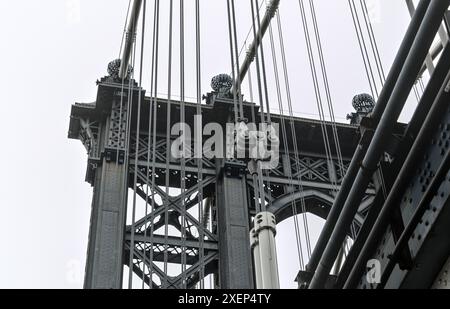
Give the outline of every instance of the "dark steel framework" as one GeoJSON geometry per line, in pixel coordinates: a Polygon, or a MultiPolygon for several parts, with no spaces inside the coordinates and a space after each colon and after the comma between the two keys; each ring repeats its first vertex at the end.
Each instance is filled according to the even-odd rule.
{"type": "MultiPolygon", "coordinates": [[[[301,272],[298,277],[300,287],[325,288],[426,288],[439,285],[435,279],[444,276],[450,254],[450,244],[447,239],[450,229],[450,112],[448,105],[450,92],[450,45],[443,46],[440,58],[410,123],[406,127],[397,123],[398,117],[421,69],[443,18],[449,33],[449,1],[421,0],[399,52],[372,114],[362,118],[360,125],[336,125],[345,167],[329,161],[325,153],[320,122],[295,117],[294,133],[286,124],[287,145],[293,145],[292,136],[296,136],[300,159],[299,163],[292,149],[281,148],[281,161],[278,167],[265,175],[263,187],[269,210],[276,215],[278,223],[294,215],[292,204],[302,214],[302,202],[306,201],[306,211],[328,220],[305,272],[301,272]],[[335,276],[329,276],[346,236],[354,238],[354,243],[345,261],[335,276]],[[381,282],[368,282],[368,260],[377,260],[381,267],[381,282]],[[292,185],[303,187],[301,192],[292,191],[292,185]]],[[[234,160],[166,160],[172,138],[166,129],[179,121],[180,102],[144,97],[145,92],[132,82],[126,87],[107,77],[99,81],[97,101],[92,104],[75,104],[72,109],[69,137],[81,140],[87,149],[89,158],[86,179],[94,188],[85,284],[85,288],[122,288],[124,266],[132,266],[132,271],[153,288],[194,288],[204,275],[214,274],[216,288],[254,288],[254,281],[249,234],[256,211],[255,193],[258,189],[244,163],[234,160]],[[127,227],[128,193],[131,188],[149,206],[145,216],[127,227]],[[173,277],[159,266],[161,262],[183,265],[182,272],[173,277]],[[144,133],[149,131],[151,109],[157,112],[155,136],[144,133]],[[186,238],[161,234],[168,225],[186,238]],[[171,189],[185,189],[180,196],[169,196],[165,188],[168,183],[171,189]],[[197,217],[203,204],[210,217],[197,217]],[[140,95],[142,102],[141,114],[136,112],[140,95]],[[136,153],[136,149],[150,149],[151,144],[155,152],[144,151],[136,153]],[[132,102],[130,110],[122,105],[124,101],[132,102]],[[173,116],[169,125],[165,121],[169,112],[173,116]],[[149,195],[149,186],[156,190],[149,195]],[[135,130],[140,122],[139,135],[135,130]],[[137,179],[137,187],[131,180],[137,179]]],[[[200,108],[204,123],[219,123],[224,126],[234,112],[234,101],[213,92],[206,96],[206,103],[200,108]]],[[[192,125],[199,105],[183,102],[186,122],[192,125]]],[[[260,111],[254,103],[243,102],[244,117],[250,119],[260,111]]],[[[289,118],[271,114],[272,121],[281,124],[290,122],[289,118]]],[[[331,136],[334,123],[325,125],[331,136]]]]}
{"type": "MultiPolygon", "coordinates": [[[[256,215],[253,178],[241,162],[233,160],[202,160],[203,181],[198,182],[198,159],[186,160],[184,169],[186,174],[186,192],[178,196],[168,196],[165,189],[166,179],[166,155],[168,150],[166,117],[168,110],[167,100],[155,100],[145,97],[142,103],[140,137],[136,140],[137,111],[133,103],[131,132],[127,132],[125,122],[129,111],[125,108],[120,111],[120,102],[127,101],[127,93],[133,93],[133,102],[138,102],[139,89],[136,84],[132,91],[105,77],[98,85],[98,94],[96,102],[91,104],[75,104],[72,109],[69,138],[82,140],[89,154],[86,181],[94,186],[94,193],[85,284],[85,288],[121,288],[123,268],[129,261],[131,242],[135,242],[133,265],[133,272],[154,288],[179,288],[183,286],[183,277],[188,278],[187,287],[193,287],[198,283],[200,268],[204,267],[205,275],[215,274],[216,286],[222,288],[253,288],[253,271],[250,248],[249,234],[252,218],[256,215]],[[146,216],[134,223],[135,234],[132,241],[132,226],[125,226],[128,189],[132,190],[134,175],[138,178],[137,194],[148,205],[153,205],[146,216]],[[168,263],[182,264],[182,247],[187,247],[186,272],[172,278],[156,264],[164,261],[164,251],[168,256],[168,263]],[[158,112],[155,157],[148,157],[147,150],[154,137],[148,136],[149,110],[151,104],[156,104],[158,112]],[[163,232],[165,227],[164,216],[166,210],[169,214],[169,225],[181,232],[180,216],[185,216],[187,220],[185,240],[175,236],[165,237],[163,232]],[[198,213],[200,188],[205,199],[211,202],[212,221],[209,226],[206,219],[200,220],[192,213],[198,213]],[[152,187],[151,178],[155,179],[156,194],[150,194],[147,187],[152,187]],[[200,263],[199,256],[200,247],[204,252],[204,263],[200,263]],[[201,245],[200,234],[206,236],[201,245]],[[135,149],[142,149],[136,157],[135,149]],[[131,137],[127,146],[127,135],[131,137]],[[148,269],[152,269],[152,280],[148,269]],[[128,152],[129,160],[124,157],[128,152]]],[[[296,164],[293,150],[282,148],[279,166],[264,176],[264,187],[269,211],[275,213],[278,223],[294,215],[292,205],[296,206],[298,214],[302,213],[301,200],[306,201],[306,211],[326,219],[344,175],[337,161],[329,162],[325,155],[320,121],[296,118],[294,122],[300,156],[300,165],[296,164]],[[301,192],[292,192],[292,185],[300,185],[305,189],[301,192]]],[[[216,92],[207,95],[207,104],[201,105],[204,124],[213,122],[225,125],[234,108],[233,100],[217,96],[216,92]]],[[[359,136],[358,126],[339,124],[338,129],[346,169],[359,136]]],[[[374,200],[375,186],[370,186],[348,234],[354,238],[358,234],[374,200]]],[[[180,160],[172,159],[169,168],[169,183],[171,189],[181,188],[180,175],[182,168],[180,160]]],[[[186,103],[186,121],[193,126],[197,105],[186,103]]],[[[172,125],[179,122],[179,102],[171,101],[172,125]]],[[[247,118],[259,112],[256,104],[244,102],[244,110],[247,118]]],[[[272,115],[272,122],[281,124],[281,115],[272,115]]],[[[289,121],[285,118],[287,136],[292,136],[289,121]]],[[[332,127],[330,122],[327,127],[331,134],[332,127]]]]}
{"type": "Polygon", "coordinates": [[[389,141],[389,137],[417,78],[436,34],[444,19],[448,31],[449,1],[437,1],[421,0],[374,112],[367,122],[368,134],[360,142],[349,172],[344,181],[346,190],[341,190],[333,208],[333,221],[329,219],[309,264],[312,280],[307,282],[310,288],[322,288],[327,285],[331,268],[338,254],[339,245],[344,238],[346,226],[350,224],[370,178],[387,151],[390,155],[389,169],[392,173],[386,191],[378,190],[374,205],[348,258],[339,275],[335,287],[356,288],[429,288],[450,255],[450,247],[446,237],[449,227],[448,175],[449,171],[448,148],[450,144],[448,114],[449,72],[450,46],[444,46],[439,63],[431,78],[405,134],[397,141],[389,141]],[[379,263],[380,269],[371,269],[373,260],[379,263]],[[393,152],[387,150],[392,143],[396,144],[393,152]],[[381,277],[373,280],[374,271],[381,277]]]}

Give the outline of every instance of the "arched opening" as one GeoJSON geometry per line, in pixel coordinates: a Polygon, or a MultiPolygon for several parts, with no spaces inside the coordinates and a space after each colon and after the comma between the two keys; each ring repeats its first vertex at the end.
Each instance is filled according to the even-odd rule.
{"type": "MultiPolygon", "coordinates": [[[[283,221],[277,225],[277,234],[276,239],[278,264],[280,280],[280,285],[282,289],[297,289],[298,285],[295,281],[297,274],[301,268],[300,264],[299,253],[300,249],[303,256],[303,260],[306,265],[309,261],[306,243],[305,231],[304,227],[303,214],[297,216],[300,235],[301,248],[299,248],[296,235],[294,217],[291,217],[283,221]]],[[[324,224],[325,220],[313,214],[308,213],[306,216],[308,222],[311,245],[314,248],[324,224]]]]}
{"type": "MultiPolygon", "coordinates": [[[[275,214],[277,221],[277,234],[276,238],[277,254],[281,288],[288,289],[298,289],[298,284],[295,280],[299,271],[304,269],[304,265],[308,265],[310,254],[314,249],[334,201],[333,197],[323,192],[315,190],[305,190],[305,191],[287,194],[274,201],[269,209],[269,211],[275,214]]],[[[350,248],[352,240],[349,236],[349,239],[344,247],[344,252],[350,248]]]]}

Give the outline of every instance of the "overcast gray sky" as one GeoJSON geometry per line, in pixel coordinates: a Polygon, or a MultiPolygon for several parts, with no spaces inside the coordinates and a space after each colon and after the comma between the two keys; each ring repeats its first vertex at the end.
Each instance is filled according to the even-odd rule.
{"type": "MultiPolygon", "coordinates": [[[[70,109],[73,102],[93,102],[96,95],[95,81],[105,75],[108,62],[117,58],[128,0],[91,0],[0,1],[0,29],[2,44],[0,55],[2,72],[1,79],[3,117],[0,123],[0,139],[3,145],[0,157],[0,288],[81,288],[87,244],[92,190],[84,181],[87,156],[80,142],[67,140],[70,109]]],[[[369,90],[350,16],[347,0],[315,0],[336,113],[341,122],[352,111],[351,100],[354,95],[369,90]]],[[[299,115],[317,114],[301,25],[297,0],[283,0],[280,7],[285,36],[295,113],[299,115]]],[[[202,59],[203,93],[209,91],[209,80],[216,74],[230,71],[230,65],[226,24],[225,0],[202,1],[202,59]]],[[[384,66],[388,71],[406,29],[409,19],[404,0],[374,0],[377,20],[374,26],[384,66]]],[[[292,281],[298,271],[296,254],[289,249],[295,241],[291,223],[287,222],[280,227],[278,238],[282,279],[284,287],[295,287],[292,281]]],[[[249,1],[237,1],[240,45],[250,29],[249,1]]],[[[186,0],[187,36],[191,36],[194,25],[192,0],[186,0]]],[[[188,73],[187,96],[195,96],[194,80],[188,73]]],[[[194,73],[192,48],[187,48],[188,71],[194,73]]],[[[166,54],[161,53],[161,80],[165,81],[166,54]]],[[[162,25],[166,24],[167,1],[162,1],[162,25]]],[[[163,25],[161,34],[163,49],[167,31],[163,25]]],[[[149,0],[148,16],[150,20],[153,1],[149,0]]],[[[150,72],[148,52],[146,56],[146,72],[150,72]]],[[[160,90],[162,97],[166,91],[164,82],[160,90]]],[[[275,100],[276,94],[272,86],[270,96],[275,100]]],[[[410,108],[401,119],[407,121],[410,108]]],[[[144,87],[149,90],[147,73],[144,87]]],[[[315,230],[321,227],[315,222],[315,230]]]]}

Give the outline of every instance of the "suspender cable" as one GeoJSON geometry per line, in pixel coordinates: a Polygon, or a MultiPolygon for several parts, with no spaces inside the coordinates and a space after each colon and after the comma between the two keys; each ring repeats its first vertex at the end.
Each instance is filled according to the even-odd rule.
{"type": "MultiPolygon", "coordinates": [[[[129,282],[129,286],[132,287],[133,285],[132,279],[134,252],[135,235],[136,215],[137,193],[137,185],[138,163],[140,147],[140,136],[141,132],[140,129],[141,121],[142,99],[142,90],[143,70],[144,60],[145,38],[146,9],[146,0],[144,0],[141,36],[140,66],[139,79],[139,92],[137,112],[136,131],[136,135],[135,156],[133,188],[133,203],[132,218],[130,246],[130,263],[129,282]]],[[[146,269],[145,260],[145,253],[144,255],[143,265],[142,280],[143,285],[145,281],[145,267],[146,269]]]]}
{"type": "MultiPolygon", "coordinates": [[[[339,136],[334,111],[333,102],[331,94],[327,71],[325,63],[319,28],[318,27],[317,15],[315,9],[314,2],[311,0],[309,2],[311,11],[315,34],[321,68],[328,107],[331,119],[331,123],[336,152],[341,175],[343,179],[347,171],[344,164],[343,159],[339,136]]],[[[356,238],[356,232],[353,225],[351,228],[353,238],[356,238]]],[[[329,164],[333,169],[334,165],[332,158],[329,160],[329,164]]],[[[336,196],[338,192],[337,187],[337,182],[332,181],[335,185],[336,189],[336,196]]],[[[382,185],[384,186],[384,178],[381,178],[382,185]]],[[[344,244],[348,245],[347,240],[344,244]]],[[[330,148],[330,157],[331,155],[331,146],[330,148]]]]}
{"type": "MultiPolygon", "coordinates": [[[[230,54],[232,70],[232,75],[233,81],[236,81],[236,75],[234,51],[233,47],[234,45],[233,33],[233,29],[231,13],[231,5],[230,0],[227,0],[227,8],[228,22],[229,38],[230,54]]],[[[234,110],[234,114],[235,118],[234,121],[237,122],[239,118],[239,114],[238,99],[237,97],[238,95],[236,87],[233,87],[233,94],[234,110]]]]}
{"type": "MultiPolygon", "coordinates": [[[[271,24],[269,28],[270,39],[273,63],[277,92],[278,101],[281,114],[281,124],[283,141],[283,145],[285,150],[287,154],[287,160],[290,160],[290,154],[285,120],[284,115],[283,99],[282,98],[280,81],[278,69],[278,63],[275,48],[273,30],[271,24]]],[[[291,204],[294,220],[298,254],[299,261],[299,265],[303,270],[304,264],[301,241],[300,238],[300,231],[297,217],[298,213],[296,208],[295,201],[292,201],[291,204]]],[[[294,185],[293,180],[292,173],[289,173],[288,175],[289,185],[290,192],[294,192],[294,185]]],[[[304,203],[304,198],[301,198],[302,213],[305,220],[306,217],[306,207],[304,203]]],[[[307,225],[305,225],[305,231],[306,236],[307,240],[310,238],[307,231],[307,225]]],[[[304,192],[300,181],[299,182],[299,192],[304,192]]],[[[279,22],[279,16],[277,11],[277,18],[279,22]]]]}
{"type": "MultiPolygon", "coordinates": [[[[251,46],[252,51],[251,49],[249,52],[254,54],[255,56],[256,63],[257,81],[257,86],[260,104],[261,109],[260,113],[261,119],[261,123],[265,123],[264,105],[264,101],[262,91],[261,75],[260,68],[260,63],[258,50],[259,46],[255,44],[251,46]]],[[[253,25],[252,24],[254,39],[255,41],[259,35],[258,36],[257,31],[256,22],[255,3],[251,0],[251,5],[252,17],[253,25]]]]}
{"type": "MultiPolygon", "coordinates": [[[[317,105],[320,118],[321,126],[325,149],[327,161],[328,163],[332,162],[332,158],[330,141],[326,124],[325,119],[325,115],[323,107],[322,98],[319,83],[311,40],[305,8],[303,0],[299,0],[300,11],[302,19],[303,27],[307,48],[310,65],[311,73],[313,81],[316,100],[317,105]]],[[[332,180],[336,193],[338,190],[337,184],[335,180],[332,180]]]]}
{"type": "Polygon", "coordinates": [[[418,103],[419,103],[420,99],[420,96],[419,91],[416,83],[413,88],[414,90],[415,97],[418,103]]]}
{"type": "Polygon", "coordinates": [[[236,73],[237,83],[237,88],[236,90],[238,95],[239,111],[240,118],[242,119],[244,118],[243,99],[241,91],[241,78],[239,74],[239,69],[240,65],[239,56],[238,46],[237,35],[237,25],[236,21],[235,4],[235,0],[231,0],[231,9],[233,24],[234,47],[236,65],[236,69],[237,75],[236,73]]]}
{"type": "MultiPolygon", "coordinates": [[[[181,262],[183,285],[182,283],[183,288],[187,288],[187,282],[186,269],[187,264],[186,260],[187,256],[186,249],[186,239],[187,235],[186,230],[187,228],[186,223],[186,206],[185,202],[186,198],[186,162],[185,153],[186,147],[190,147],[190,145],[186,145],[186,141],[183,141],[183,154],[181,158],[181,199],[182,205],[181,224],[182,232],[181,230],[182,246],[181,262]]],[[[184,0],[180,0],[180,82],[181,112],[180,110],[181,118],[181,122],[183,125],[186,123],[185,106],[185,48],[184,19],[184,0]]],[[[183,135],[186,136],[186,132],[183,131],[183,135]]]]}
{"type": "Polygon", "coordinates": [[[353,0],[348,0],[349,7],[351,12],[353,22],[359,45],[362,56],[368,80],[372,95],[374,98],[378,98],[378,93],[376,85],[374,78],[369,56],[367,50],[363,33],[362,32],[361,26],[359,22],[358,13],[355,4],[353,0]]]}
{"type": "MultiPolygon", "coordinates": [[[[169,217],[168,208],[170,204],[169,196],[170,192],[170,163],[171,157],[170,153],[171,135],[171,128],[172,92],[172,68],[173,46],[173,0],[170,0],[169,7],[169,28],[168,73],[168,84],[167,107],[166,136],[166,152],[165,183],[165,191],[166,199],[163,201],[164,213],[164,273],[167,274],[168,272],[168,256],[169,244],[168,246],[169,238],[169,217]]],[[[167,275],[164,283],[167,287],[167,275]]]]}
{"type": "MultiPolygon", "coordinates": [[[[261,211],[261,207],[262,201],[265,197],[260,195],[259,184],[258,176],[254,174],[252,176],[253,187],[254,189],[255,207],[256,213],[260,213],[261,211]]],[[[253,87],[252,79],[251,68],[249,68],[248,73],[248,79],[250,92],[250,96],[251,102],[254,102],[253,87]]],[[[252,109],[252,123],[256,123],[256,117],[254,109],[252,109]]],[[[261,118],[262,120],[264,116],[263,113],[260,113],[261,118]]]]}
{"type": "MultiPolygon", "coordinates": [[[[265,196],[262,172],[259,165],[257,167],[257,174],[253,175],[253,180],[255,193],[256,207],[257,213],[261,212],[265,205],[265,196]]],[[[264,102],[262,90],[261,77],[259,54],[258,50],[258,46],[255,44],[250,47],[255,50],[249,51],[254,53],[256,60],[257,82],[257,86],[261,109],[260,114],[261,123],[265,123],[264,102]]],[[[256,16],[255,11],[258,7],[258,3],[255,9],[255,3],[252,1],[250,1],[251,5],[252,17],[252,26],[253,30],[254,40],[257,40],[257,35],[256,16]]]]}
{"type": "Polygon", "coordinates": [[[422,76],[419,80],[419,83],[420,89],[422,93],[423,94],[425,90],[425,87],[422,76]]]}
{"type": "MultiPolygon", "coordinates": [[[[300,172],[301,167],[299,154],[298,143],[297,137],[295,131],[295,122],[294,118],[290,82],[286,54],[284,41],[284,37],[282,27],[281,16],[280,12],[277,12],[277,21],[280,47],[282,59],[283,72],[284,76],[286,91],[289,115],[290,126],[291,130],[294,152],[295,162],[299,170],[299,172],[297,176],[299,184],[299,190],[303,192],[302,176],[300,172]]],[[[306,240],[308,246],[311,246],[309,236],[309,229],[308,219],[306,213],[306,204],[304,199],[302,196],[301,201],[302,212],[304,213],[303,220],[305,233],[308,237],[306,240]]],[[[295,216],[294,221],[295,227],[299,236],[300,236],[300,229],[297,216],[295,216]]],[[[300,247],[299,247],[301,259],[303,260],[303,251],[301,245],[301,239],[296,240],[300,243],[300,247]]],[[[305,270],[305,265],[301,268],[305,270]]],[[[296,215],[296,211],[294,214],[296,215]]],[[[300,264],[304,264],[303,262],[300,264]]]]}
{"type": "MultiPolygon", "coordinates": [[[[280,46],[282,58],[283,69],[289,113],[289,119],[292,137],[294,151],[295,163],[300,172],[301,167],[300,162],[298,144],[297,137],[295,131],[295,124],[293,115],[292,100],[290,87],[290,83],[287,64],[283,33],[281,25],[281,17],[279,12],[277,12],[277,18],[278,32],[280,40],[280,46]]],[[[297,215],[297,211],[295,207],[294,218],[294,224],[296,235],[297,247],[298,253],[300,260],[300,268],[305,270],[305,264],[303,254],[303,250],[300,237],[300,230],[299,223],[297,215]]],[[[304,190],[303,189],[301,173],[298,173],[297,179],[298,177],[299,187],[300,191],[304,190]]],[[[301,201],[302,211],[306,214],[306,208],[304,199],[302,197],[301,201]]],[[[308,230],[307,217],[304,220],[306,231],[308,230]]]]}
{"type": "MultiPolygon", "coordinates": [[[[132,114],[134,88],[134,70],[128,74],[129,63],[131,58],[132,67],[134,67],[136,55],[136,41],[137,23],[139,18],[140,10],[142,3],[139,1],[134,1],[132,12],[129,21],[126,35],[125,46],[123,53],[119,75],[122,80],[122,88],[123,90],[125,78],[129,77],[128,96],[126,112],[127,114],[125,128],[125,165],[128,165],[130,152],[131,120],[132,114]]],[[[135,232],[134,227],[136,208],[136,204],[133,204],[132,215],[132,223],[130,253],[129,276],[128,289],[132,288],[133,265],[134,249],[135,249],[134,236],[135,232]]],[[[123,127],[122,124],[122,114],[124,110],[123,105],[123,95],[121,99],[120,110],[119,135],[121,135],[123,127]]],[[[117,158],[116,165],[119,162],[119,148],[117,152],[117,158]]],[[[123,202],[126,206],[127,202],[125,195],[123,202]]],[[[126,176],[126,188],[128,188],[128,179],[126,176]]],[[[118,149],[120,146],[121,140],[119,136],[119,143],[118,149]]]]}
{"type": "MultiPolygon", "coordinates": [[[[257,214],[261,212],[261,199],[259,191],[259,185],[258,176],[254,174],[252,174],[252,179],[254,191],[254,193],[255,209],[257,214]]],[[[251,70],[249,67],[248,77],[250,93],[251,102],[254,102],[253,93],[253,88],[251,70]]],[[[254,110],[252,107],[251,114],[252,120],[251,118],[252,123],[256,123],[256,115],[254,110]]]]}
{"type": "MultiPolygon", "coordinates": [[[[134,81],[134,70],[129,77],[128,99],[127,106],[127,112],[125,146],[125,164],[128,165],[130,153],[131,121],[133,110],[134,81]]],[[[133,261],[135,246],[135,240],[134,242],[135,232],[134,227],[135,223],[136,209],[136,204],[133,204],[132,215],[132,226],[130,244],[130,252],[129,277],[128,288],[131,289],[133,288],[132,282],[133,270],[133,261]]],[[[136,54],[136,44],[134,43],[132,47],[131,58],[132,68],[135,64],[136,54]]],[[[126,188],[128,189],[128,176],[126,179],[127,184],[126,188]]],[[[126,203],[129,201],[123,201],[126,203]]]]}
{"type": "MultiPolygon", "coordinates": [[[[256,13],[258,25],[258,36],[256,39],[260,41],[260,48],[261,64],[264,94],[265,101],[267,113],[267,124],[271,125],[272,121],[271,120],[271,115],[269,98],[268,91],[267,76],[266,71],[265,58],[263,40],[262,26],[260,16],[259,10],[256,10],[256,13]]],[[[259,7],[259,0],[255,0],[256,7],[259,7]]],[[[262,210],[265,211],[265,209],[262,210]]]]}
{"type": "MultiPolygon", "coordinates": [[[[263,30],[259,10],[256,10],[256,17],[258,28],[258,33],[256,38],[254,39],[259,41],[260,56],[261,62],[262,76],[264,95],[267,112],[266,117],[266,121],[262,123],[264,123],[270,126],[272,125],[271,117],[270,104],[268,92],[267,76],[266,71],[265,58],[263,40],[263,30]]],[[[269,173],[266,169],[264,172],[258,163],[258,176],[260,184],[261,190],[261,194],[263,197],[266,193],[264,187],[264,182],[263,173],[268,178],[267,185],[268,188],[267,193],[269,196],[268,200],[269,202],[269,206],[272,206],[272,196],[270,188],[271,186],[269,175],[269,173]]],[[[264,197],[262,200],[262,211],[265,212],[267,208],[264,197]]],[[[259,6],[259,0],[255,0],[255,7],[258,8],[259,6]]],[[[269,7],[268,12],[274,13],[273,8],[269,7]]],[[[268,21],[268,25],[270,25],[270,20],[272,19],[273,15],[268,21]]],[[[275,11],[278,6],[274,3],[275,11]]],[[[261,105],[263,105],[263,101],[261,101],[261,105]]],[[[258,48],[257,45],[256,43],[256,48],[258,48]]],[[[263,112],[263,110],[260,111],[263,112]]]]}
{"type": "MultiPolygon", "coordinates": [[[[127,13],[123,36],[122,37],[120,51],[121,56],[119,72],[119,77],[122,81],[122,86],[121,93],[124,93],[124,88],[125,80],[128,74],[129,68],[130,57],[132,56],[132,52],[135,46],[135,40],[137,25],[138,20],[142,3],[141,0],[134,0],[132,9],[130,14],[131,0],[130,0],[128,8],[127,13]]],[[[122,129],[123,100],[123,96],[121,96],[119,120],[119,133],[122,129]]],[[[131,88],[132,82],[131,84],[132,79],[129,75],[129,85],[131,88]]],[[[120,140],[116,150],[118,153],[120,149],[120,140]]],[[[119,162],[119,156],[117,156],[116,163],[117,165],[119,162]]]]}
{"type": "MultiPolygon", "coordinates": [[[[345,175],[345,169],[344,165],[339,137],[336,122],[332,98],[329,83],[327,71],[325,61],[318,24],[317,17],[314,5],[314,1],[310,0],[310,5],[315,35],[319,54],[319,58],[322,71],[324,86],[326,94],[327,102],[330,115],[331,119],[331,123],[335,145],[338,163],[342,172],[342,176],[345,175]]],[[[331,159],[330,163],[331,165],[333,161],[331,159]]]]}
{"type": "Polygon", "coordinates": [[[370,14],[367,5],[366,0],[360,0],[361,8],[363,12],[364,19],[368,33],[369,33],[370,43],[373,51],[380,80],[382,86],[383,85],[385,84],[386,78],[385,73],[380,55],[380,54],[377,41],[375,35],[373,27],[372,22],[370,19],[370,14]]]}
{"type": "MultiPolygon", "coordinates": [[[[150,104],[149,107],[149,118],[148,139],[147,166],[148,164],[146,183],[147,183],[146,194],[149,197],[150,169],[150,159],[152,160],[151,181],[150,191],[151,193],[151,203],[150,207],[151,211],[150,222],[150,254],[149,263],[150,267],[149,271],[150,283],[150,289],[153,289],[153,261],[154,253],[153,249],[154,245],[154,223],[155,218],[154,214],[155,208],[155,171],[156,133],[157,100],[158,76],[159,43],[159,30],[160,8],[160,4],[159,0],[155,0],[154,13],[153,39],[152,54],[151,79],[150,104]]],[[[148,211],[148,203],[146,203],[146,211],[148,211]]]]}
{"type": "MultiPolygon", "coordinates": [[[[202,111],[201,102],[202,98],[201,87],[202,87],[201,80],[201,35],[200,12],[200,0],[195,1],[196,47],[196,72],[197,94],[197,111],[196,109],[197,116],[202,116],[202,111]]],[[[203,166],[202,153],[201,132],[200,136],[196,136],[196,144],[198,145],[197,152],[198,158],[197,162],[198,168],[198,188],[199,192],[198,197],[199,221],[200,223],[204,220],[203,205],[204,194],[203,189],[203,166]]],[[[207,225],[200,224],[199,228],[199,249],[200,273],[199,280],[200,278],[200,289],[205,289],[205,270],[204,247],[204,229],[207,225]]]]}

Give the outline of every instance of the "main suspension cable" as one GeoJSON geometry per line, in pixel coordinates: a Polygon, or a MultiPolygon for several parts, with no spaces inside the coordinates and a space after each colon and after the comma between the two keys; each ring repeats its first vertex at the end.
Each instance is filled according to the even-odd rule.
{"type": "Polygon", "coordinates": [[[129,16],[131,5],[131,1],[133,0],[129,0],[124,26],[123,31],[120,48],[119,51],[118,59],[119,59],[122,53],[123,49],[124,42],[126,35],[127,31],[127,27],[129,16]]]}

